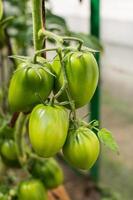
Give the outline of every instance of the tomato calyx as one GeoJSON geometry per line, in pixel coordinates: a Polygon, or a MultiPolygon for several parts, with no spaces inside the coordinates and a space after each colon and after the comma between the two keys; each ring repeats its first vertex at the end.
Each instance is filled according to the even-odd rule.
{"type": "Polygon", "coordinates": [[[35,64],[31,59],[32,58],[28,59],[24,61],[21,63],[22,67],[18,67],[15,71],[14,73],[15,73],[20,70],[27,70],[25,71],[29,72],[27,71],[31,69],[34,70],[41,80],[41,76],[39,72],[40,69],[46,72],[55,77],[55,76],[51,71],[49,68],[50,65],[45,59],[43,63],[42,63],[38,61],[37,60],[35,64]]]}
{"type": "Polygon", "coordinates": [[[71,118],[70,123],[69,130],[71,134],[71,130],[73,133],[73,131],[78,132],[76,131],[81,131],[81,132],[86,129],[90,129],[91,131],[99,133],[98,132],[101,130],[98,128],[99,124],[98,121],[94,120],[88,123],[87,122],[82,120],[83,119],[74,119],[76,120],[72,119],[71,118]]]}
{"type": "MultiPolygon", "coordinates": [[[[83,132],[88,129],[89,130],[90,130],[94,133],[95,133],[99,141],[106,146],[106,147],[119,154],[119,147],[113,136],[111,132],[105,128],[101,128],[100,130],[99,126],[99,122],[97,120],[93,120],[88,123],[85,121],[78,119],[74,121],[71,121],[69,129],[70,134],[72,133],[76,134],[74,133],[78,134],[78,132],[83,132]]],[[[87,131],[86,132],[87,134],[87,131]]]]}

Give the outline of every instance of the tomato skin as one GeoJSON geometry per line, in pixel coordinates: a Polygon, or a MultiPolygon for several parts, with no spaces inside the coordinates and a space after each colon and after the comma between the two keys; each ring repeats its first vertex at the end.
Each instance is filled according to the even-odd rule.
{"type": "MultiPolygon", "coordinates": [[[[37,94],[39,94],[43,100],[46,100],[50,93],[53,87],[53,76],[51,75],[47,72],[43,70],[39,64],[34,64],[30,63],[26,62],[28,63],[21,63],[18,69],[14,73],[10,82],[8,98],[10,108],[12,112],[20,111],[27,112],[31,110],[36,104],[40,103],[39,95],[38,97],[37,94]]],[[[39,57],[38,60],[41,64],[50,70],[51,69],[51,65],[47,63],[48,64],[45,64],[46,60],[42,58],[39,57]]]]}
{"type": "Polygon", "coordinates": [[[46,188],[50,189],[55,188],[62,184],[64,180],[63,170],[61,168],[57,162],[54,158],[50,158],[42,162],[36,161],[32,166],[31,172],[32,174],[35,178],[39,178],[44,184],[46,188]]]}
{"type": "Polygon", "coordinates": [[[73,130],[69,132],[64,146],[63,147],[63,152],[64,156],[69,163],[73,166],[77,168],[87,170],[91,168],[97,159],[99,154],[100,148],[99,140],[98,139],[96,135],[89,129],[84,127],[80,127],[76,130],[73,130]]]}
{"type": "Polygon", "coordinates": [[[12,165],[17,165],[18,163],[17,153],[15,143],[12,139],[8,139],[10,140],[6,140],[2,143],[1,148],[1,152],[2,158],[5,163],[5,164],[12,165]]]}
{"type": "MultiPolygon", "coordinates": [[[[79,108],[87,104],[91,99],[96,89],[98,83],[99,73],[98,66],[96,61],[92,53],[88,53],[77,52],[73,53],[69,53],[66,57],[65,63],[66,73],[67,76],[69,89],[71,96],[75,103],[76,108],[79,108]]],[[[54,72],[56,76],[55,83],[54,93],[57,93],[63,84],[63,74],[61,70],[61,67],[60,62],[58,57],[57,56],[54,60],[52,67],[54,72]]],[[[67,96],[65,92],[63,92],[61,96],[60,96],[58,100],[61,101],[66,101],[68,100],[67,96]]]]}
{"type": "Polygon", "coordinates": [[[68,130],[69,124],[69,118],[68,113],[64,107],[60,106],[49,106],[51,105],[46,106],[42,104],[38,104],[33,110],[30,117],[29,124],[29,135],[31,143],[33,148],[37,154],[43,157],[50,157],[54,155],[61,149],[65,142],[68,130]]]}
{"type": "Polygon", "coordinates": [[[32,179],[33,180],[29,180],[21,182],[18,189],[18,200],[47,200],[47,194],[45,189],[42,183],[38,180],[32,179]]]}

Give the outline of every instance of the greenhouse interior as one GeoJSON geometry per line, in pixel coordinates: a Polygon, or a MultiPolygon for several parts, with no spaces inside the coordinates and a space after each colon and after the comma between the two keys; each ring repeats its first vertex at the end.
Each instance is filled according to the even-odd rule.
{"type": "Polygon", "coordinates": [[[133,148],[132,136],[133,132],[133,109],[132,105],[133,97],[133,69],[132,65],[133,53],[133,0],[66,0],[0,0],[0,200],[133,200],[133,160],[132,156],[133,148]]]}

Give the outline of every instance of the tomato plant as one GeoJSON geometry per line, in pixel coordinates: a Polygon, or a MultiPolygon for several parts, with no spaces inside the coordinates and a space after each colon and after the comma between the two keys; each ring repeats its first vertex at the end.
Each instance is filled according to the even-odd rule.
{"type": "MultiPolygon", "coordinates": [[[[68,31],[64,20],[55,15],[52,15],[52,22],[55,26],[55,22],[58,18],[59,29],[65,23],[65,29],[63,33],[68,32],[69,36],[58,35],[53,32],[58,32],[58,27],[52,28],[52,32],[44,30],[43,19],[42,13],[44,8],[42,0],[35,0],[30,3],[32,3],[33,39],[34,51],[30,48],[31,51],[24,52],[25,44],[29,44],[32,38],[29,37],[27,42],[23,39],[21,31],[17,26],[19,40],[13,40],[13,50],[9,39],[8,42],[10,55],[15,51],[17,55],[11,55],[13,65],[14,69],[9,70],[10,82],[5,73],[5,69],[1,68],[1,78],[3,82],[0,88],[0,102],[2,109],[0,107],[0,159],[3,161],[7,168],[12,166],[17,163],[17,167],[20,168],[23,176],[18,177],[11,174],[4,176],[2,184],[8,185],[6,193],[0,192],[0,199],[4,200],[8,199],[13,200],[47,200],[47,192],[45,188],[50,189],[57,187],[62,184],[64,179],[63,172],[56,160],[52,157],[58,153],[66,159],[70,165],[78,169],[88,170],[94,165],[99,155],[100,149],[100,141],[113,150],[117,151],[118,147],[111,134],[106,128],[99,130],[99,124],[94,120],[89,123],[85,122],[77,118],[76,110],[85,105],[91,101],[97,86],[99,78],[99,69],[94,54],[98,52],[90,47],[88,41],[86,47],[84,41],[89,38],[83,34],[75,34],[68,31]],[[49,60],[43,57],[50,51],[54,51],[56,56],[49,60]],[[22,48],[21,52],[29,56],[22,55],[18,55],[18,51],[15,47],[15,42],[19,43],[22,48]],[[43,48],[44,41],[53,41],[53,48],[43,48]],[[8,96],[9,109],[8,107],[5,95],[8,96]],[[6,87],[9,83],[8,95],[6,87]]],[[[0,1],[0,25],[1,29],[0,48],[2,51],[9,33],[6,29],[7,22],[11,22],[12,18],[5,18],[5,11],[3,17],[3,5],[1,0],[0,1]]],[[[22,13],[25,14],[25,6],[27,1],[20,2],[23,8],[22,13]]],[[[11,2],[14,6],[19,1],[13,0],[11,2]]],[[[28,26],[25,24],[22,32],[27,30],[28,26]]],[[[49,13],[49,24],[50,22],[50,11],[49,13]]],[[[0,56],[4,59],[5,55],[0,56]]],[[[51,27],[46,24],[47,27],[51,27]]]]}

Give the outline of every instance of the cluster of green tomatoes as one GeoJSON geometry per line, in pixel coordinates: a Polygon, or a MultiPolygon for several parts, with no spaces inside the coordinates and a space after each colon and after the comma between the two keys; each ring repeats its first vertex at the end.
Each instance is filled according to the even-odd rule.
{"type": "MultiPolygon", "coordinates": [[[[44,161],[32,160],[32,161],[29,166],[28,170],[31,175],[29,178],[27,178],[16,185],[12,184],[12,186],[8,185],[4,190],[3,192],[3,188],[0,187],[0,200],[31,200],[29,199],[36,200],[46,200],[48,199],[47,190],[50,190],[57,187],[63,183],[64,179],[63,171],[57,162],[54,158],[50,158],[50,159],[44,161]]],[[[13,157],[8,157],[10,164],[13,159],[13,157]]],[[[2,158],[5,159],[5,157],[2,158]]],[[[15,162],[15,157],[14,160],[15,162]]],[[[17,162],[17,157],[16,160],[17,162]]],[[[4,187],[4,182],[3,185],[4,187]]]]}
{"type": "MultiPolygon", "coordinates": [[[[98,66],[94,56],[91,52],[79,50],[78,49],[74,50],[67,49],[66,51],[59,48],[56,55],[51,62],[50,62],[39,55],[35,55],[34,59],[22,57],[19,58],[21,62],[12,76],[9,87],[8,99],[10,108],[12,112],[21,112],[27,114],[29,117],[28,128],[29,136],[29,140],[32,148],[31,152],[40,159],[33,159],[28,168],[29,171],[35,179],[26,180],[21,183],[18,188],[18,200],[38,200],[47,199],[46,190],[45,192],[44,185],[47,189],[56,187],[63,182],[63,173],[57,162],[52,157],[60,152],[71,166],[78,169],[87,170],[93,166],[99,156],[100,146],[99,141],[96,135],[87,123],[81,120],[76,118],[76,109],[80,108],[89,103],[95,92],[98,82],[99,75],[98,66]]],[[[8,163],[10,161],[13,165],[17,160],[16,144],[13,139],[4,142],[1,146],[1,155],[4,161],[8,163]]],[[[0,200],[4,200],[4,198],[0,197],[0,200]]]]}
{"type": "Polygon", "coordinates": [[[76,109],[86,105],[91,99],[97,86],[98,80],[98,67],[95,59],[92,53],[79,51],[74,52],[63,53],[61,60],[58,55],[56,56],[51,64],[45,59],[41,57],[37,57],[35,62],[31,61],[22,62],[18,68],[14,73],[9,86],[9,104],[12,111],[17,112],[19,111],[24,112],[31,112],[29,120],[29,134],[30,142],[35,153],[39,156],[46,158],[52,157],[62,149],[63,154],[66,160],[74,167],[82,169],[88,169],[93,166],[99,154],[99,141],[96,135],[87,127],[85,127],[83,122],[75,118],[74,114],[76,109]],[[50,100],[48,98],[52,91],[53,95],[50,100]],[[40,103],[41,99],[43,103],[40,103]]]}

